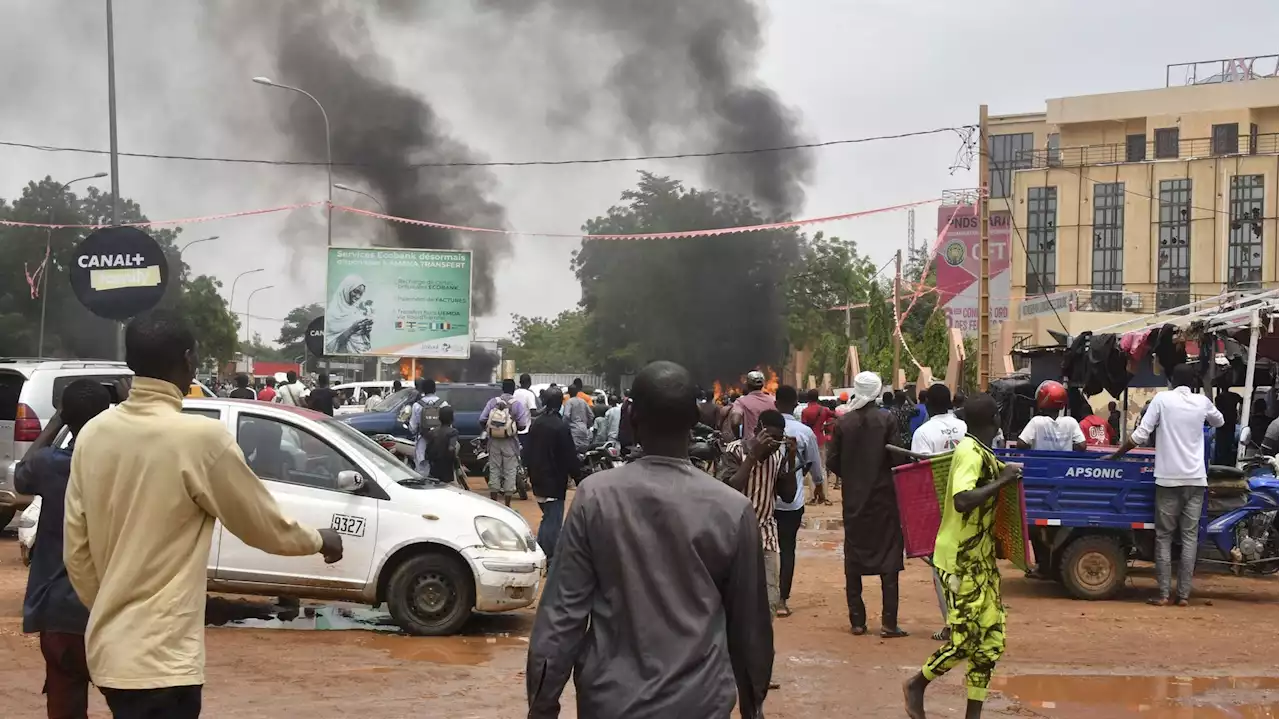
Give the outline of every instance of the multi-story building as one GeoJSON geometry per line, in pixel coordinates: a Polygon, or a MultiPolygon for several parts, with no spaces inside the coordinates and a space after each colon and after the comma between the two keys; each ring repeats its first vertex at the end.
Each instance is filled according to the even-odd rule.
{"type": "Polygon", "coordinates": [[[1164,88],[1049,99],[1043,112],[989,118],[990,211],[1008,211],[1012,217],[1009,312],[1014,336],[1034,344],[1051,341],[1046,330],[1077,332],[1109,325],[1137,314],[1168,310],[1233,289],[1277,287],[1278,140],[1280,133],[1280,80],[1277,76],[1277,55],[1169,66],[1164,88]],[[1060,306],[1054,315],[1046,296],[1060,306]]]}

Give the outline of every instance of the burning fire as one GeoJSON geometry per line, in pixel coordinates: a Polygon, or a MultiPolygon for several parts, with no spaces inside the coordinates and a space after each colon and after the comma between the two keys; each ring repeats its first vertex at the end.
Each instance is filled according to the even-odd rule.
{"type": "MultiPolygon", "coordinates": [[[[412,382],[424,376],[424,369],[423,364],[414,362],[411,358],[401,358],[398,364],[398,368],[400,376],[406,378],[412,382]]],[[[450,382],[451,380],[438,371],[433,378],[437,382],[450,382]]]]}
{"type": "MultiPolygon", "coordinates": [[[[723,397],[727,395],[734,397],[741,396],[746,383],[746,375],[740,376],[738,385],[725,386],[718,380],[713,383],[712,387],[715,400],[719,401],[723,397]]],[[[777,374],[772,368],[765,366],[761,371],[765,374],[766,380],[763,389],[766,393],[775,394],[780,383],[777,374]]]]}

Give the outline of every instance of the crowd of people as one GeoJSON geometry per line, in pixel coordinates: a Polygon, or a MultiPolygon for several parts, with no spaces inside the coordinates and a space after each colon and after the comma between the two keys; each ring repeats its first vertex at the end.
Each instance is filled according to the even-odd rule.
{"type": "MultiPolygon", "coordinates": [[[[773,622],[789,617],[798,532],[808,502],[827,502],[828,477],[840,482],[846,606],[851,634],[868,635],[872,620],[863,596],[864,577],[879,577],[881,595],[878,637],[891,640],[909,635],[899,624],[899,574],[904,570],[904,550],[892,470],[896,464],[952,452],[934,553],[929,558],[944,626],[934,637],[942,644],[903,686],[907,715],[921,719],[929,683],[966,661],[967,718],[980,716],[994,668],[1005,648],[1005,613],[996,563],[995,500],[1002,487],[1021,479],[1021,466],[996,457],[1001,435],[998,403],[986,393],[957,398],[941,383],[927,387],[913,404],[864,371],[834,408],[786,384],[766,393],[763,373],[750,372],[742,396],[722,403],[706,395],[679,364],[656,361],[639,372],[628,395],[597,402],[579,382],[534,393],[529,376],[507,380],[480,413],[490,455],[489,495],[510,506],[516,471],[523,466],[542,516],[536,537],[550,565],[530,640],[526,676],[530,718],[557,717],[564,685],[574,675],[580,717],[727,716],[736,703],[743,719],[760,717],[773,681],[773,622]],[[644,448],[636,460],[580,484],[570,503],[570,483],[583,479],[580,453],[594,443],[614,441],[644,448]],[[689,462],[691,432],[713,420],[726,443],[712,478],[689,462]]],[[[15,487],[44,500],[23,611],[24,631],[40,634],[50,717],[84,717],[91,683],[100,689],[115,717],[198,717],[203,686],[205,565],[215,520],[252,547],[280,555],[322,554],[327,563],[342,559],[342,537],[328,528],[308,528],[284,516],[224,428],[180,411],[199,362],[193,334],[180,318],[158,313],[129,323],[124,341],[133,383],[118,385],[116,410],[105,387],[87,379],[67,385],[57,414],[16,470],[15,487]],[[74,438],[65,450],[51,444],[64,425],[74,438]]],[[[1197,378],[1181,365],[1171,372],[1174,389],[1158,394],[1115,457],[1155,438],[1159,594],[1153,604],[1185,604],[1191,590],[1195,533],[1205,485],[1203,427],[1225,423],[1219,407],[1191,389],[1197,378]],[[1169,542],[1181,530],[1184,550],[1175,594],[1170,581],[1169,542]]],[[[408,417],[420,469],[446,482],[457,478],[461,465],[453,409],[424,378],[408,417]]],[[[1015,440],[1030,449],[1082,450],[1099,422],[1083,425],[1064,415],[1066,389],[1050,381],[1037,392],[1037,415],[1015,440]]],[[[293,374],[254,399],[332,410],[336,396],[322,373],[308,393],[293,374]]]]}

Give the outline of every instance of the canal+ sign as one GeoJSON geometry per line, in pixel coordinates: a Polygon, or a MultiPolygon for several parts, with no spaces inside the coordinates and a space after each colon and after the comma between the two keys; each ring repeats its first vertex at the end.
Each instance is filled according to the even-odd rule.
{"type": "Polygon", "coordinates": [[[76,249],[69,270],[69,277],[73,292],[79,301],[94,314],[108,319],[124,321],[155,307],[163,296],[169,280],[168,263],[161,246],[145,232],[135,227],[110,227],[97,230],[83,239],[76,249]]]}

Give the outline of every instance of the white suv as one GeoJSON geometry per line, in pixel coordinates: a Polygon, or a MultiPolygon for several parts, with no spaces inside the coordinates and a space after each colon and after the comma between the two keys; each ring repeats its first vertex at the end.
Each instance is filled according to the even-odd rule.
{"type": "Polygon", "coordinates": [[[516,511],[476,494],[420,476],[370,439],[344,423],[310,410],[246,400],[187,398],[182,411],[222,422],[235,436],[250,465],[275,498],[284,514],[307,526],[332,528],[343,536],[344,558],[331,566],[319,555],[283,558],[250,547],[217,524],[208,562],[208,589],[215,592],[355,601],[377,606],[385,602],[398,625],[410,634],[437,635],[457,633],[473,611],[498,612],[529,606],[535,599],[546,559],[526,521],[516,511]]]}
{"type": "Polygon", "coordinates": [[[0,530],[8,525],[14,513],[26,505],[28,498],[17,496],[12,487],[12,471],[14,464],[24,456],[27,449],[55,413],[63,391],[70,382],[83,378],[96,379],[108,385],[122,377],[132,376],[132,372],[121,362],[94,360],[56,360],[0,358],[0,471],[0,530]]]}

